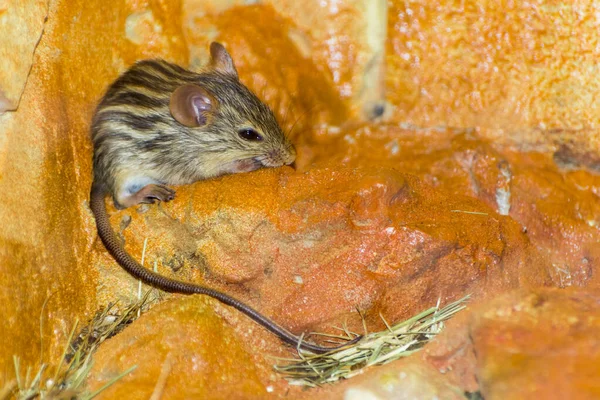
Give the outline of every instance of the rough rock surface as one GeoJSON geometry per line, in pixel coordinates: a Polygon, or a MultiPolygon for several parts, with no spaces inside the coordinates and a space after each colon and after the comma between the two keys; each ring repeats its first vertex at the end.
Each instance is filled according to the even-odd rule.
{"type": "MultiPolygon", "coordinates": [[[[179,188],[180,197],[171,204],[147,207],[144,213],[128,210],[113,214],[114,226],[126,215],[131,217],[131,222],[123,234],[131,252],[140,259],[144,240],[147,244],[145,255],[146,265],[153,265],[156,259],[160,273],[171,274],[175,263],[179,266],[176,276],[207,283],[234,293],[291,329],[302,331],[345,321],[356,329],[362,325],[355,311],[357,307],[380,326],[379,312],[391,321],[408,316],[427,304],[455,299],[466,293],[499,293],[512,288],[550,284],[549,267],[512,219],[500,216],[482,202],[470,197],[446,194],[412,177],[387,168],[314,168],[304,173],[294,173],[290,168],[228,177],[179,188]]],[[[121,285],[104,284],[109,299],[123,293],[121,285]]],[[[130,293],[136,294],[137,283],[131,278],[130,293]]],[[[120,268],[107,265],[106,271],[120,268]]],[[[102,258],[114,265],[103,253],[102,258]]]]}
{"type": "Polygon", "coordinates": [[[599,4],[590,1],[557,2],[541,1],[537,2],[453,1],[434,2],[419,0],[390,2],[386,62],[386,93],[391,104],[395,107],[392,120],[424,127],[446,126],[463,128],[478,127],[488,137],[496,141],[527,147],[533,145],[563,145],[580,164],[600,170],[599,103],[594,99],[600,88],[596,65],[600,50],[597,33],[599,4]]]}
{"type": "Polygon", "coordinates": [[[241,341],[234,328],[226,324],[215,309],[215,302],[199,296],[173,298],[153,308],[152,312],[142,316],[134,325],[112,340],[96,354],[94,367],[89,382],[90,388],[94,390],[132,366],[137,366],[134,372],[126,376],[119,385],[115,385],[103,394],[104,398],[150,399],[154,398],[232,398],[255,399],[264,398],[274,376],[268,364],[264,363],[256,349],[257,345],[274,352],[273,338],[266,338],[271,346],[266,346],[258,340],[257,335],[250,335],[241,341]]]}
{"type": "Polygon", "coordinates": [[[322,163],[332,163],[388,166],[404,172],[416,175],[437,188],[443,188],[456,195],[469,195],[480,199],[499,214],[508,215],[518,222],[525,233],[552,265],[549,271],[556,286],[563,287],[574,285],[599,287],[600,277],[592,272],[600,259],[600,218],[600,176],[583,170],[564,169],[549,152],[518,152],[509,147],[482,139],[473,131],[445,129],[422,129],[417,132],[388,125],[372,126],[368,125],[352,130],[314,136],[318,139],[300,148],[309,156],[300,163],[301,169],[322,163]],[[336,149],[333,156],[330,152],[332,148],[336,149]]]}
{"type": "Polygon", "coordinates": [[[477,360],[477,375],[484,399],[564,399],[568,398],[587,399],[597,399],[600,395],[600,386],[597,379],[600,362],[600,346],[597,339],[600,328],[600,294],[599,290],[548,289],[531,291],[520,291],[501,296],[476,313],[470,327],[470,334],[477,360]]]}
{"type": "Polygon", "coordinates": [[[382,367],[369,369],[363,374],[351,380],[341,382],[326,395],[331,398],[342,398],[346,400],[399,400],[424,399],[465,400],[465,393],[464,388],[453,384],[451,380],[437,369],[423,362],[417,357],[397,361],[382,367]]]}
{"type": "MultiPolygon", "coordinates": [[[[116,6],[105,2],[52,0],[47,7],[46,2],[37,2],[38,11],[27,13],[20,1],[0,5],[0,11],[6,5],[20,9],[0,12],[0,19],[13,15],[22,15],[22,25],[48,7],[48,17],[43,34],[36,48],[30,73],[17,110],[0,115],[0,190],[2,194],[0,210],[0,271],[4,279],[0,292],[0,319],[6,322],[0,325],[0,377],[14,375],[13,356],[19,356],[24,367],[38,368],[41,359],[49,362],[58,358],[64,349],[66,339],[76,320],[82,321],[92,316],[99,305],[96,298],[98,272],[90,263],[92,246],[95,239],[95,228],[87,202],[91,180],[91,145],[88,131],[92,113],[107,84],[126,67],[138,59],[160,55],[183,63],[186,59],[179,29],[177,2],[149,5],[136,2],[124,2],[116,6]],[[129,15],[147,9],[161,16],[162,29],[140,47],[126,38],[126,20],[129,15]],[[158,43],[156,38],[163,36],[167,39],[158,43]]],[[[18,41],[24,39],[19,32],[10,30],[18,41]]]]}
{"type": "Polygon", "coordinates": [[[600,387],[597,382],[600,351],[597,341],[600,310],[599,291],[577,288],[560,289],[545,288],[534,290],[517,290],[500,296],[490,302],[472,306],[471,310],[450,321],[445,331],[423,350],[420,356],[396,361],[382,368],[372,368],[362,375],[339,384],[328,393],[333,398],[382,400],[423,398],[464,399],[467,394],[478,394],[485,399],[592,399],[598,398],[600,387]]]}
{"type": "Polygon", "coordinates": [[[0,32],[5,32],[0,39],[0,114],[8,110],[13,111],[17,108],[32,66],[34,52],[43,32],[48,12],[48,0],[8,0],[0,2],[0,32]]]}
{"type": "Polygon", "coordinates": [[[383,64],[387,23],[386,0],[312,0],[299,2],[291,0],[262,1],[255,5],[243,6],[246,2],[241,0],[223,1],[185,0],[185,6],[188,16],[186,20],[186,34],[190,48],[192,65],[202,64],[208,57],[205,46],[195,45],[218,39],[229,46],[241,68],[242,76],[249,77],[261,91],[271,92],[278,100],[283,109],[287,109],[293,100],[285,95],[290,94],[297,99],[314,98],[327,100],[324,104],[300,104],[305,110],[294,110],[300,113],[307,112],[321,117],[320,123],[336,124],[346,119],[332,105],[343,104],[354,118],[371,119],[379,116],[384,104],[383,64]],[[329,114],[325,119],[324,112],[329,114]]]}

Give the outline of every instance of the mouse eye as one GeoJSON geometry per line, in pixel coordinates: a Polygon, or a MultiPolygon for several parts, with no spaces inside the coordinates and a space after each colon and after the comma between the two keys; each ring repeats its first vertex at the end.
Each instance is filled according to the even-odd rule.
{"type": "Polygon", "coordinates": [[[249,129],[243,129],[238,132],[239,135],[242,139],[250,141],[262,141],[263,137],[258,133],[255,130],[247,128],[249,129]]]}

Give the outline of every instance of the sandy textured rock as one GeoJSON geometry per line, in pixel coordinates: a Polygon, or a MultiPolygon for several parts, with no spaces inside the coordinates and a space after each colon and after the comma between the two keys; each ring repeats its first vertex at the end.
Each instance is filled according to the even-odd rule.
{"type": "Polygon", "coordinates": [[[470,329],[477,361],[477,374],[484,399],[529,399],[533,398],[554,399],[597,399],[600,395],[599,377],[600,351],[598,336],[600,329],[600,291],[545,289],[530,292],[522,291],[502,296],[484,307],[475,317],[470,329]]]}
{"type": "MultiPolygon", "coordinates": [[[[265,1],[253,6],[242,6],[246,1],[212,1],[185,0],[185,7],[188,12],[186,31],[190,43],[203,43],[210,40],[218,39],[230,47],[244,76],[250,77],[263,91],[272,92],[274,87],[285,87],[295,97],[301,98],[328,96],[327,92],[330,86],[336,94],[326,102],[341,103],[357,119],[369,119],[379,116],[384,104],[384,59],[386,32],[387,4],[382,0],[373,1],[353,0],[343,2],[315,0],[301,2],[293,1],[265,1]]],[[[200,64],[208,58],[205,47],[191,45],[192,62],[200,64]]],[[[276,99],[283,103],[284,110],[290,103],[296,103],[297,99],[284,97],[276,99]]],[[[338,123],[330,117],[320,118],[319,122],[338,123]]],[[[327,110],[309,109],[309,113],[319,115],[327,110]]],[[[343,116],[334,113],[335,120],[344,121],[343,116]]],[[[300,116],[305,110],[295,110],[300,116]]],[[[267,99],[275,94],[267,94],[267,99]]]]}
{"type": "MultiPolygon", "coordinates": [[[[205,43],[210,40],[218,40],[225,44],[235,60],[241,80],[267,101],[280,117],[281,123],[286,130],[292,130],[291,137],[295,139],[316,124],[341,124],[349,118],[350,112],[348,103],[341,99],[331,78],[319,70],[320,66],[302,50],[298,48],[295,40],[291,38],[288,33],[293,27],[293,22],[278,14],[270,5],[255,5],[247,7],[235,7],[219,13],[209,13],[194,17],[186,28],[186,35],[190,43],[205,43]]],[[[208,56],[206,47],[200,45],[192,49],[190,63],[192,68],[197,68],[205,62],[208,56]]]]}
{"type": "MultiPolygon", "coordinates": [[[[174,276],[221,288],[237,296],[296,332],[313,329],[329,329],[330,325],[346,322],[355,329],[361,329],[362,323],[355,311],[357,307],[365,313],[373,326],[381,328],[380,311],[389,321],[396,321],[435,303],[440,296],[443,301],[457,298],[468,292],[477,295],[498,293],[511,288],[542,285],[550,282],[548,266],[522,233],[519,225],[507,217],[500,216],[483,203],[472,198],[446,194],[411,177],[386,168],[313,169],[306,173],[294,173],[291,168],[227,177],[180,188],[177,201],[152,207],[140,214],[133,209],[113,213],[114,227],[127,214],[133,221],[123,233],[129,250],[137,259],[141,258],[143,243],[147,238],[145,258],[147,265],[156,264],[161,273],[173,275],[170,255],[177,254],[183,266],[174,276]],[[483,214],[475,215],[456,210],[472,210],[483,214]]],[[[109,299],[124,293],[122,286],[113,279],[125,275],[103,254],[102,259],[110,262],[101,270],[110,271],[103,286],[109,290],[101,295],[109,299]]],[[[129,294],[134,295],[137,289],[137,281],[129,278],[129,294]]]]}
{"type": "MultiPolygon", "coordinates": [[[[13,373],[13,355],[20,356],[23,367],[38,368],[40,360],[51,362],[59,357],[64,347],[66,338],[77,318],[83,321],[97,309],[96,291],[98,271],[90,266],[90,250],[95,239],[95,228],[87,203],[91,178],[91,145],[88,134],[89,124],[94,107],[107,85],[126,66],[141,58],[159,54],[180,61],[186,58],[185,46],[177,38],[179,12],[177,4],[146,6],[137,2],[114,4],[89,1],[51,1],[43,34],[33,57],[33,64],[17,111],[0,115],[0,189],[2,196],[0,211],[0,271],[4,281],[0,290],[0,318],[5,322],[0,327],[0,371],[13,373]],[[153,35],[167,37],[165,41],[152,40],[137,47],[125,37],[126,20],[129,15],[147,8],[152,9],[155,15],[161,15],[162,31],[153,35]]],[[[20,42],[26,43],[36,31],[34,22],[42,24],[47,2],[17,2],[0,15],[0,20],[10,21],[16,8],[28,17],[23,19],[34,25],[20,25],[19,29],[32,29],[28,35],[19,30],[8,38],[3,30],[1,41],[8,39],[21,51],[20,42]],[[29,9],[19,7],[31,3],[29,9]]],[[[21,79],[17,70],[13,84],[21,79]]],[[[25,62],[16,57],[13,62],[25,62]]]]}
{"type": "Polygon", "coordinates": [[[0,114],[8,110],[12,111],[17,108],[32,66],[34,51],[43,33],[48,11],[48,0],[5,0],[0,3],[0,32],[4,32],[0,38],[0,114]]]}
{"type": "Polygon", "coordinates": [[[550,153],[532,151],[525,154],[479,138],[470,131],[443,129],[424,129],[417,132],[391,126],[365,127],[343,130],[335,134],[314,135],[318,142],[301,147],[301,152],[309,157],[299,161],[299,168],[332,163],[388,166],[416,175],[436,187],[442,187],[457,195],[467,194],[480,199],[499,213],[508,215],[521,224],[522,230],[553,266],[549,271],[555,285],[563,287],[573,285],[598,287],[600,279],[594,272],[600,262],[600,224],[600,177],[584,170],[561,169],[550,153]]]}
{"type": "Polygon", "coordinates": [[[342,99],[348,100],[355,116],[361,119],[371,119],[379,116],[378,108],[384,106],[384,58],[387,29],[387,0],[351,0],[342,2],[334,0],[311,0],[302,2],[288,1],[268,1],[283,16],[293,21],[297,25],[288,34],[300,48],[310,48],[310,56],[326,75],[332,79],[334,85],[342,99]]]}
{"type": "MultiPolygon", "coordinates": [[[[477,302],[469,302],[467,310],[457,314],[450,320],[446,322],[441,333],[425,346],[420,354],[410,358],[405,362],[414,362],[415,358],[437,371],[439,375],[444,377],[443,381],[455,388],[460,388],[465,394],[470,393],[474,394],[478,392],[480,387],[476,374],[476,360],[472,342],[468,332],[474,311],[477,307],[477,302]]],[[[395,363],[402,365],[403,359],[395,363]]]]}
{"type": "Polygon", "coordinates": [[[256,338],[240,339],[233,328],[224,323],[224,319],[213,311],[214,303],[200,296],[191,296],[166,301],[155,307],[117,337],[108,341],[96,355],[94,366],[89,383],[91,391],[97,389],[132,366],[137,366],[136,370],[125,377],[119,384],[104,392],[102,398],[110,399],[121,398],[134,399],[165,398],[193,398],[212,399],[233,398],[256,399],[264,398],[273,388],[270,378],[272,374],[268,365],[255,362],[260,355],[252,345],[256,338]]]}
{"type": "Polygon", "coordinates": [[[344,388],[336,388],[343,396],[337,397],[346,400],[398,400],[421,399],[430,399],[465,400],[464,392],[461,388],[450,385],[447,379],[436,370],[416,361],[412,363],[408,362],[396,363],[386,368],[373,369],[369,375],[356,380],[358,382],[343,382],[340,386],[344,388]]]}
{"type": "Polygon", "coordinates": [[[498,141],[514,143],[566,144],[581,153],[583,148],[598,154],[600,150],[599,121],[599,104],[595,99],[600,87],[600,81],[596,66],[600,51],[598,44],[598,3],[586,1],[562,2],[522,2],[466,1],[462,2],[390,1],[386,70],[386,91],[389,101],[396,106],[395,119],[420,126],[481,127],[487,135],[498,141]]]}
{"type": "MultiPolygon", "coordinates": [[[[529,399],[533,398],[554,399],[597,399],[600,387],[597,383],[600,373],[597,368],[600,355],[597,337],[599,331],[600,299],[598,290],[592,289],[571,288],[565,289],[545,288],[533,290],[517,290],[471,306],[448,324],[444,332],[426,347],[421,354],[421,360],[445,377],[444,382],[469,393],[480,392],[484,399],[529,399]]],[[[393,363],[395,369],[399,370],[414,361],[413,357],[393,363]]],[[[380,391],[386,387],[382,383],[380,391]]]]}

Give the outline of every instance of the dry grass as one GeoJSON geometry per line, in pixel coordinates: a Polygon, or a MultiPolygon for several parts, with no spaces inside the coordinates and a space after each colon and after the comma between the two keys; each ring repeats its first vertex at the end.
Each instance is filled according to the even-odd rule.
{"type": "Polygon", "coordinates": [[[35,371],[28,367],[24,372],[17,356],[14,357],[14,379],[10,380],[0,391],[0,400],[63,399],[89,400],[95,397],[104,390],[134,370],[137,366],[133,366],[119,375],[95,392],[90,392],[86,387],[85,382],[92,365],[92,356],[102,342],[120,332],[138,317],[139,311],[147,309],[150,305],[149,295],[150,290],[135,303],[118,310],[114,303],[99,311],[89,323],[81,329],[78,335],[74,336],[78,323],[76,322],[70,334],[65,348],[62,355],[57,364],[51,367],[47,364],[42,364],[35,371]]]}
{"type": "MultiPolygon", "coordinates": [[[[340,350],[318,355],[300,351],[296,359],[277,359],[282,363],[273,367],[279,372],[292,384],[312,387],[350,377],[362,373],[365,368],[390,362],[409,355],[417,351],[442,330],[444,321],[465,308],[469,295],[440,309],[439,304],[405,321],[391,326],[382,318],[388,329],[383,331],[365,335],[358,343],[340,350]]],[[[0,389],[0,400],[59,399],[71,399],[86,400],[91,399],[137,368],[133,366],[96,391],[91,393],[84,384],[92,367],[92,356],[102,342],[120,332],[150,306],[149,291],[136,302],[117,311],[114,303],[98,312],[90,322],[75,336],[78,323],[73,327],[62,355],[55,365],[42,364],[35,370],[28,368],[23,371],[18,357],[14,356],[14,377],[0,389]]],[[[347,330],[343,329],[348,338],[352,336],[347,330]]]]}
{"type": "Polygon", "coordinates": [[[283,363],[273,367],[279,372],[293,385],[314,387],[326,383],[330,383],[362,373],[365,368],[390,362],[409,355],[419,350],[443,329],[443,322],[456,313],[466,308],[465,304],[469,296],[463,298],[440,309],[439,304],[426,310],[403,322],[391,326],[382,318],[388,329],[380,332],[368,334],[356,344],[343,349],[323,354],[314,355],[298,351],[299,359],[277,359],[283,363]]]}

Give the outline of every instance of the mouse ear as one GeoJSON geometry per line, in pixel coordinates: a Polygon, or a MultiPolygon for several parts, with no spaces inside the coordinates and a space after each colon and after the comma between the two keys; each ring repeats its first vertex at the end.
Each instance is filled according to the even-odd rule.
{"type": "Polygon", "coordinates": [[[233,61],[230,55],[227,51],[224,46],[217,42],[212,42],[210,46],[210,51],[211,57],[210,66],[216,70],[225,74],[231,75],[237,79],[238,75],[233,61]]]}
{"type": "Polygon", "coordinates": [[[211,111],[215,110],[218,105],[216,99],[205,89],[197,85],[189,84],[178,87],[171,96],[169,107],[171,114],[178,122],[187,127],[197,127],[206,125],[211,111]]]}

